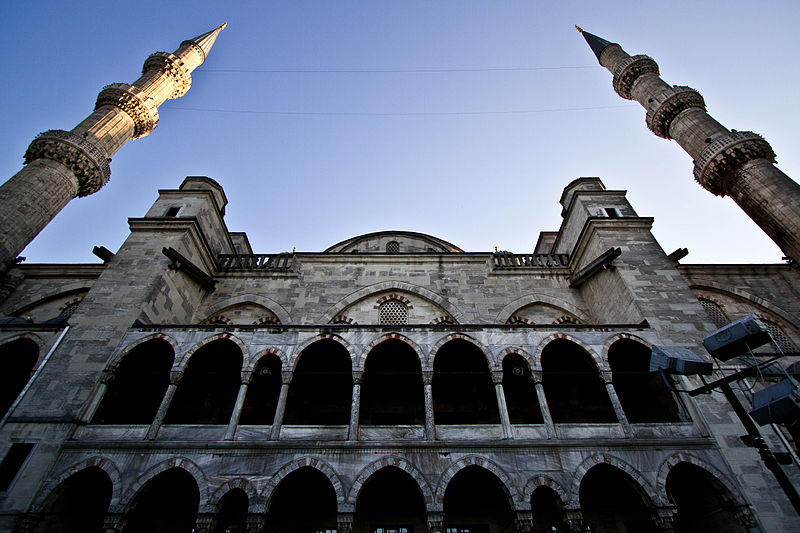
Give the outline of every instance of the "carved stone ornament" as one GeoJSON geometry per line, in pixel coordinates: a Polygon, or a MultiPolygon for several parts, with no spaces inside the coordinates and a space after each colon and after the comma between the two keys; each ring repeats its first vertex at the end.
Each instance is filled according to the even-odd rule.
{"type": "Polygon", "coordinates": [[[181,97],[188,91],[191,86],[192,80],[190,73],[183,68],[181,59],[171,53],[163,52],[155,52],[148,57],[143,66],[143,73],[150,71],[156,71],[168,74],[172,79],[174,87],[169,99],[175,99],[181,97]]]}
{"type": "Polygon", "coordinates": [[[696,180],[706,189],[716,195],[724,196],[728,190],[728,178],[740,167],[746,162],[758,159],[766,159],[773,163],[775,162],[775,154],[768,142],[756,133],[732,131],[728,134],[709,143],[700,155],[694,160],[694,175],[696,180]]]}
{"type": "Polygon", "coordinates": [[[682,86],[675,86],[666,90],[652,100],[654,101],[649,104],[646,116],[646,123],[649,129],[656,135],[663,138],[669,139],[669,128],[673,120],[683,111],[690,108],[706,109],[704,100],[701,94],[690,87],[682,86]]]}
{"type": "Polygon", "coordinates": [[[636,55],[624,60],[617,68],[613,77],[613,86],[616,92],[623,98],[628,99],[632,99],[632,88],[637,79],[645,74],[650,74],[659,75],[659,68],[656,62],[648,56],[644,55],[636,55]]]}
{"type": "Polygon", "coordinates": [[[114,83],[105,87],[99,94],[95,105],[95,109],[106,105],[115,106],[127,114],[133,121],[135,126],[133,139],[140,138],[152,132],[159,120],[158,110],[156,106],[149,107],[144,101],[150,97],[137,88],[124,83],[114,83]]]}
{"type": "Polygon", "coordinates": [[[24,156],[24,163],[28,164],[37,159],[49,159],[62,164],[71,170],[78,180],[79,184],[78,196],[83,197],[97,192],[110,178],[110,160],[101,149],[87,139],[64,130],[49,130],[40,134],[31,142],[24,156]]]}

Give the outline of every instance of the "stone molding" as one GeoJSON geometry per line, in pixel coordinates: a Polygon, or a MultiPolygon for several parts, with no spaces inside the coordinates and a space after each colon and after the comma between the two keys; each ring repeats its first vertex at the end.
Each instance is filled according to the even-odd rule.
{"type": "Polygon", "coordinates": [[[648,74],[659,75],[659,68],[656,62],[648,56],[644,55],[635,55],[625,59],[619,64],[616,69],[613,76],[613,86],[615,90],[621,97],[629,100],[633,99],[632,92],[633,84],[643,75],[648,74]]]}
{"type": "Polygon", "coordinates": [[[165,52],[155,52],[146,59],[141,72],[155,71],[165,73],[172,79],[173,85],[173,90],[169,97],[171,99],[175,99],[181,97],[188,91],[191,86],[192,81],[191,74],[183,67],[183,63],[178,57],[171,53],[165,52]]]}
{"type": "Polygon", "coordinates": [[[47,159],[60,163],[70,169],[78,180],[78,196],[83,197],[97,192],[110,178],[110,159],[100,148],[90,141],[70,132],[62,130],[48,130],[38,135],[31,143],[25,153],[24,160],[26,165],[38,159],[47,159]]]}
{"type": "Polygon", "coordinates": [[[133,120],[135,129],[132,139],[136,139],[148,135],[156,126],[160,117],[156,106],[150,107],[144,102],[148,98],[146,93],[137,88],[125,83],[114,83],[104,87],[98,95],[95,105],[95,110],[103,106],[109,105],[119,108],[133,120]]]}
{"type": "Polygon", "coordinates": [[[729,186],[728,179],[733,173],[745,163],[758,159],[765,159],[775,164],[775,154],[770,145],[764,138],[753,132],[741,132],[733,130],[729,133],[709,143],[703,151],[694,161],[694,175],[696,180],[706,189],[716,195],[723,196],[727,194],[729,186]]]}
{"type": "Polygon", "coordinates": [[[701,94],[696,90],[686,86],[674,86],[651,99],[654,101],[647,106],[646,123],[648,127],[655,135],[670,140],[669,131],[670,125],[679,114],[687,109],[693,108],[706,109],[705,103],[701,94]]]}

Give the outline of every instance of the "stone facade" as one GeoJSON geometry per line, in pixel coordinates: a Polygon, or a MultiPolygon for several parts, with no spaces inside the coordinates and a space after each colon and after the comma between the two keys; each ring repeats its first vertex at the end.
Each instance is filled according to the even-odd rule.
{"type": "MultiPolygon", "coordinates": [[[[625,374],[648,378],[620,362],[640,358],[646,366],[652,344],[682,346],[703,353],[698,341],[716,327],[707,302],[718,305],[729,321],[753,311],[772,323],[794,347],[800,340],[800,274],[788,265],[679,265],[664,253],[650,232],[651,219],[638,216],[621,191],[608,191],[597,178],[580,178],[565,188],[561,230],[543,234],[536,254],[468,252],[435,237],[409,232],[389,232],[357,236],[323,251],[254,256],[244,235],[228,233],[223,216],[226,200],[222,188],[210,178],[188,177],[177,190],[163,190],[145,217],[130,219],[131,235],[105,265],[19,265],[10,272],[17,281],[0,312],[18,318],[0,327],[0,348],[28,339],[39,354],[30,370],[34,375],[9,410],[1,428],[4,455],[20,444],[34,445],[9,482],[2,502],[4,530],[46,531],[59,522],[99,531],[139,531],[168,527],[152,517],[164,513],[198,530],[301,531],[439,531],[460,526],[479,531],[579,531],[585,522],[598,531],[681,531],[697,514],[686,499],[704,497],[716,514],[711,524],[734,531],[797,530],[800,520],[755,452],[738,438],[745,433],[720,394],[692,399],[650,381],[644,393],[625,374]],[[601,269],[579,275],[610,247],[621,252],[601,269]],[[402,511],[387,511],[373,496],[390,490],[402,511]],[[83,493],[80,518],[63,509],[74,491],[83,493]],[[158,508],[158,491],[193,495],[158,508]],[[609,504],[597,485],[612,488],[620,505],[609,504]],[[706,486],[708,492],[686,493],[691,485],[706,486]],[[132,364],[145,353],[144,371],[132,364]],[[482,493],[481,501],[469,502],[473,491],[482,493]],[[291,501],[308,496],[297,509],[291,501]]],[[[783,457],[795,457],[790,433],[765,427],[770,446],[783,457]]],[[[700,384],[694,378],[674,377],[672,386],[685,390],[700,384]]]]}

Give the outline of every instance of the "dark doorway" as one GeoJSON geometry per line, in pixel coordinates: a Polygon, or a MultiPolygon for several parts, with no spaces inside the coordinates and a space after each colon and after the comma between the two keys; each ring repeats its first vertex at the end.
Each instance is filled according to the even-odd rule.
{"type": "Polygon", "coordinates": [[[243,533],[247,530],[246,524],[248,509],[248,498],[246,493],[241,489],[232,489],[225,494],[220,500],[218,506],[218,511],[216,515],[214,533],[243,533]]]}
{"type": "Polygon", "coordinates": [[[533,524],[532,533],[558,533],[567,531],[563,509],[563,503],[556,492],[550,488],[545,486],[539,486],[533,491],[531,499],[531,507],[533,518],[533,524]]]}
{"type": "Polygon", "coordinates": [[[417,483],[409,474],[396,467],[389,466],[375,472],[363,485],[356,502],[353,532],[395,531],[409,533],[424,532],[426,527],[426,510],[423,496],[417,483]]]}
{"type": "Polygon", "coordinates": [[[131,509],[127,516],[127,523],[122,533],[150,533],[156,531],[166,533],[190,533],[194,530],[199,504],[199,490],[196,482],[192,475],[180,468],[171,468],[155,476],[141,489],[134,501],[131,509]]]}
{"type": "Polygon", "coordinates": [[[590,469],[583,478],[580,485],[579,494],[584,521],[592,526],[591,533],[656,533],[658,530],[652,521],[651,510],[647,504],[647,499],[638,483],[626,473],[616,467],[606,464],[598,464],[590,469]]]}
{"type": "Polygon", "coordinates": [[[488,533],[492,525],[498,531],[517,532],[509,497],[500,480],[492,473],[481,467],[473,465],[460,470],[451,480],[446,489],[443,502],[444,510],[444,525],[446,531],[468,531],[472,533],[488,533]]]}
{"type": "Polygon", "coordinates": [[[268,506],[268,512],[266,520],[266,533],[315,533],[320,531],[335,530],[337,526],[337,503],[335,491],[331,482],[322,472],[311,467],[303,467],[284,477],[275,489],[268,506]]]}
{"type": "Polygon", "coordinates": [[[48,497],[41,509],[40,516],[33,531],[44,533],[66,533],[103,532],[104,519],[112,496],[112,483],[107,473],[98,467],[89,467],[74,474],[58,485],[48,497]]]}
{"type": "Polygon", "coordinates": [[[722,531],[736,533],[749,531],[736,518],[737,505],[727,488],[715,477],[704,469],[690,463],[683,462],[674,466],[669,472],[666,482],[666,488],[669,499],[677,506],[677,514],[675,518],[675,527],[677,533],[695,533],[713,531],[722,531]]]}

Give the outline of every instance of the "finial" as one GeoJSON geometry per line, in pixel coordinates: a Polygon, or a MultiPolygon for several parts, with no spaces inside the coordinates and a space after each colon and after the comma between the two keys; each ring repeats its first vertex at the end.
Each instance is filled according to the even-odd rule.
{"type": "Polygon", "coordinates": [[[584,31],[580,26],[576,25],[575,26],[576,30],[580,33],[583,33],[584,31]]]}
{"type": "Polygon", "coordinates": [[[224,29],[227,25],[227,21],[224,22],[216,29],[220,30],[224,29]]]}

